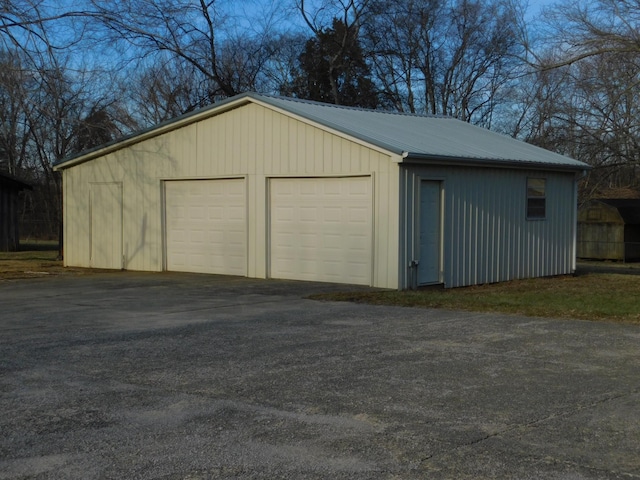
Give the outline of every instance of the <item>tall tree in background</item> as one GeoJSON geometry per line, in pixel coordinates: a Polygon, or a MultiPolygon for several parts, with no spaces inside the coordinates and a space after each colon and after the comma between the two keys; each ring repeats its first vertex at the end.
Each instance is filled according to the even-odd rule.
{"type": "Polygon", "coordinates": [[[520,62],[517,58],[521,50],[522,12],[515,2],[507,0],[386,0],[371,5],[370,21],[364,27],[367,48],[373,54],[375,78],[383,88],[388,100],[399,110],[415,113],[443,114],[490,127],[495,107],[506,100],[502,96],[520,62]]]}
{"type": "Polygon", "coordinates": [[[587,58],[575,63],[552,69],[539,71],[534,86],[537,94],[530,103],[532,115],[526,117],[531,128],[524,137],[529,142],[589,163],[593,167],[583,185],[583,194],[585,199],[608,190],[626,186],[640,188],[639,168],[640,164],[640,68],[636,58],[629,58],[629,54],[611,53],[587,58]]]}
{"type": "MultiPolygon", "coordinates": [[[[546,47],[533,50],[539,79],[561,71],[563,80],[551,105],[542,108],[555,111],[552,123],[555,130],[562,133],[544,144],[547,148],[568,154],[593,166],[585,182],[583,196],[588,197],[601,194],[609,189],[627,186],[640,188],[640,3],[636,0],[596,0],[582,1],[568,0],[546,10],[547,34],[543,39],[546,47]]],[[[541,140],[539,136],[532,139],[536,144],[541,140]]]]}
{"type": "Polygon", "coordinates": [[[270,39],[270,47],[272,54],[269,59],[265,64],[262,80],[258,86],[257,91],[267,93],[278,93],[282,95],[292,95],[290,89],[294,82],[298,74],[300,59],[306,47],[307,42],[309,38],[306,33],[298,30],[280,32],[270,39]]]}
{"type": "Polygon", "coordinates": [[[290,0],[291,10],[283,11],[283,2],[218,0],[0,0],[0,169],[35,176],[38,181],[60,190],[51,165],[59,158],[207,105],[222,98],[250,90],[298,96],[328,102],[419,113],[442,114],[503,131],[549,149],[583,160],[595,167],[588,178],[586,194],[625,183],[640,184],[639,160],[640,84],[640,4],[638,0],[560,0],[542,13],[547,27],[541,30],[538,17],[524,22],[524,0],[290,0]],[[534,30],[539,33],[540,43],[530,43],[534,30]],[[289,17],[288,24],[282,22],[278,12],[289,17]]]}
{"type": "Polygon", "coordinates": [[[371,79],[365,52],[361,44],[361,27],[367,20],[368,10],[372,0],[324,0],[320,2],[305,0],[295,0],[297,9],[312,35],[306,42],[304,51],[299,56],[291,84],[280,88],[281,93],[289,94],[330,103],[353,105],[374,108],[379,104],[375,85],[371,79]]]}
{"type": "Polygon", "coordinates": [[[28,168],[27,152],[31,136],[25,117],[30,114],[25,111],[25,107],[29,109],[34,108],[27,99],[28,91],[32,89],[36,82],[35,76],[23,66],[23,56],[21,52],[11,51],[0,51],[0,170],[15,176],[20,176],[23,170],[28,168]]]}
{"type": "Polygon", "coordinates": [[[213,0],[91,0],[93,11],[92,18],[105,29],[106,35],[114,44],[119,44],[129,51],[128,55],[137,55],[139,59],[146,59],[148,64],[182,64],[183,69],[188,66],[206,88],[206,103],[255,89],[264,66],[270,57],[269,40],[272,26],[269,20],[275,10],[263,14],[260,22],[244,18],[235,18],[229,13],[234,4],[213,0]],[[244,24],[246,28],[240,31],[237,24],[244,24]]]}
{"type": "Polygon", "coordinates": [[[189,65],[176,60],[159,65],[151,65],[132,74],[133,81],[123,81],[122,89],[124,97],[128,98],[139,127],[144,128],[164,122],[209,104],[207,86],[202,84],[200,75],[189,65]]]}
{"type": "Polygon", "coordinates": [[[28,193],[27,206],[30,210],[34,225],[24,229],[25,233],[37,233],[42,236],[56,237],[61,219],[59,199],[62,187],[60,176],[52,170],[55,162],[70,155],[114,139],[122,134],[125,115],[114,100],[98,96],[90,88],[91,82],[70,77],[66,66],[53,62],[46,65],[34,65],[19,51],[1,53],[4,60],[1,65],[0,84],[0,150],[5,154],[0,168],[33,184],[34,190],[28,193]]]}
{"type": "Polygon", "coordinates": [[[33,191],[27,193],[26,206],[31,215],[31,224],[23,232],[53,237],[57,236],[61,222],[61,177],[53,171],[54,162],[85,148],[89,148],[119,135],[126,115],[122,115],[122,108],[116,115],[112,108],[117,102],[108,99],[109,92],[83,62],[81,55],[72,53],[83,43],[88,12],[68,9],[71,3],[40,0],[10,0],[0,3],[0,149],[2,156],[0,168],[26,180],[34,186],[33,191]],[[108,124],[109,134],[103,128],[108,124]]]}
{"type": "Polygon", "coordinates": [[[0,46],[5,50],[19,50],[26,54],[39,55],[45,48],[67,49],[78,43],[84,32],[83,21],[90,16],[90,11],[72,7],[77,4],[52,0],[1,0],[0,5],[0,46]],[[62,25],[66,27],[63,34],[51,35],[51,30],[62,25]]]}
{"type": "Polygon", "coordinates": [[[550,27],[549,34],[545,39],[547,45],[553,46],[554,56],[547,55],[548,51],[544,50],[539,62],[541,68],[553,68],[578,62],[587,58],[613,53],[640,55],[640,2],[636,0],[564,0],[545,10],[546,21],[550,27]]]}
{"type": "Polygon", "coordinates": [[[299,56],[296,75],[291,84],[281,87],[281,93],[307,99],[342,105],[376,108],[378,104],[376,87],[371,79],[371,72],[364,58],[363,51],[357,37],[357,29],[349,28],[341,19],[334,19],[331,28],[323,28],[317,31],[315,36],[307,41],[304,52],[299,56]]]}

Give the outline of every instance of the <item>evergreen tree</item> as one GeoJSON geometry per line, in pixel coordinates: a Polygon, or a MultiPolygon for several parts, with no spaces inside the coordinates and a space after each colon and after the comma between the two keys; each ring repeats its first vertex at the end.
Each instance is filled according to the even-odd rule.
{"type": "Polygon", "coordinates": [[[371,70],[365,61],[362,48],[358,40],[356,29],[347,27],[340,19],[334,19],[332,27],[321,30],[317,35],[306,42],[304,50],[298,59],[298,64],[292,82],[280,89],[282,94],[294,96],[300,98],[342,105],[375,108],[379,105],[377,92],[371,77],[371,70]]]}

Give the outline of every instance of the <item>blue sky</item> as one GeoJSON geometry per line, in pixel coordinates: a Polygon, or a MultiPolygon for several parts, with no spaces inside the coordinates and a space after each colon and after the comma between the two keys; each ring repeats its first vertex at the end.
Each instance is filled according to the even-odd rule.
{"type": "Polygon", "coordinates": [[[529,0],[529,9],[528,14],[532,16],[533,16],[537,15],[542,7],[550,5],[556,2],[554,1],[556,0],[529,0]]]}

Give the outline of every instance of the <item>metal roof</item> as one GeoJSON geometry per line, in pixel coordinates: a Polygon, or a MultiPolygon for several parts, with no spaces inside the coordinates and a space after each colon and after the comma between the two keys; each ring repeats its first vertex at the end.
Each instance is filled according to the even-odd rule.
{"type": "Polygon", "coordinates": [[[290,98],[255,95],[256,99],[355,137],[389,151],[410,158],[467,160],[480,163],[484,162],[512,164],[534,164],[583,170],[589,168],[587,164],[504,135],[450,117],[438,116],[425,116],[346,107],[290,98]]]}
{"type": "Polygon", "coordinates": [[[175,129],[253,102],[269,106],[318,124],[344,135],[358,139],[396,155],[405,160],[428,160],[446,163],[468,163],[482,165],[496,165],[577,170],[584,170],[590,168],[587,164],[453,118],[441,116],[425,116],[348,107],[291,98],[249,93],[245,93],[173,119],[151,128],[62,160],[55,165],[55,170],[67,168],[175,129]]]}

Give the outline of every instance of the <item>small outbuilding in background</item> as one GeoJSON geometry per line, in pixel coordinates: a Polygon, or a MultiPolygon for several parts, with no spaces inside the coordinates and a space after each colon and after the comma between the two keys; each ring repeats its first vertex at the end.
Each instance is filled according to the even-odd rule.
{"type": "Polygon", "coordinates": [[[578,220],[578,238],[577,253],[579,258],[631,262],[640,261],[640,199],[596,199],[588,202],[579,209],[578,220]]]}
{"type": "Polygon", "coordinates": [[[0,173],[0,251],[17,251],[19,246],[19,219],[18,215],[19,207],[19,192],[26,189],[33,189],[30,185],[19,180],[5,173],[0,173]]]}

